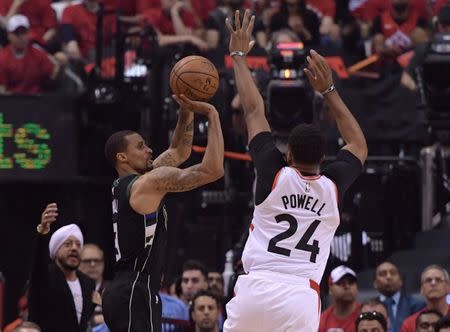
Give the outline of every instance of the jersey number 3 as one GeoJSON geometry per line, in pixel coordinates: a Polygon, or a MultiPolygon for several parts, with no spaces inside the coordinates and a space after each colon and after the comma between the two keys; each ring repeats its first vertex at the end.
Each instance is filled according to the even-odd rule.
{"type": "MultiPolygon", "coordinates": [[[[289,214],[280,214],[275,217],[276,222],[279,223],[285,221],[289,223],[289,228],[285,231],[277,235],[270,240],[268,247],[268,251],[271,252],[289,257],[292,250],[277,246],[277,243],[292,236],[296,233],[298,227],[298,223],[297,219],[293,216],[289,214]]],[[[312,244],[308,244],[308,242],[321,221],[319,220],[314,220],[312,224],[308,228],[298,243],[295,247],[295,249],[306,251],[311,253],[310,262],[315,263],[320,250],[319,245],[319,241],[313,240],[312,244]]]]}

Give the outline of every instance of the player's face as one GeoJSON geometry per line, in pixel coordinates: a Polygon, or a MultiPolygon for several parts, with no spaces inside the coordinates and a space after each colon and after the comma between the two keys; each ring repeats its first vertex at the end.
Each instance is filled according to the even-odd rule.
{"type": "Polygon", "coordinates": [[[221,296],[225,295],[224,294],[224,287],[222,275],[218,272],[209,272],[208,275],[208,280],[209,288],[217,294],[221,296]]]}
{"type": "Polygon", "coordinates": [[[421,284],[421,292],[424,297],[428,300],[438,300],[446,296],[450,291],[449,281],[445,279],[445,275],[441,270],[437,269],[430,269],[424,273],[422,277],[421,284]]]}
{"type": "Polygon", "coordinates": [[[219,314],[219,309],[216,301],[212,298],[208,296],[199,296],[195,301],[194,307],[192,313],[192,318],[195,323],[196,327],[197,327],[201,330],[212,329],[217,325],[219,314]]]}
{"type": "Polygon", "coordinates": [[[348,277],[344,277],[330,287],[330,293],[335,301],[344,302],[351,302],[355,301],[358,290],[356,280],[348,277]]]}
{"type": "Polygon", "coordinates": [[[85,247],[81,252],[81,258],[80,271],[86,274],[92,279],[99,282],[102,278],[104,270],[104,261],[102,253],[98,249],[94,247],[85,247]]]}
{"type": "Polygon", "coordinates": [[[386,296],[391,296],[400,290],[402,286],[402,280],[399,272],[396,266],[390,263],[386,262],[379,265],[376,270],[374,284],[374,288],[378,290],[381,293],[386,296]]]}
{"type": "Polygon", "coordinates": [[[200,290],[207,290],[208,286],[206,279],[200,270],[188,270],[183,272],[181,283],[182,295],[186,301],[190,301],[196,293],[200,290]]]}
{"type": "Polygon", "coordinates": [[[374,320],[363,320],[359,323],[357,332],[383,332],[384,330],[382,326],[378,321],[374,320]]]}
{"type": "Polygon", "coordinates": [[[124,153],[122,154],[125,159],[123,160],[126,162],[136,171],[141,174],[143,174],[149,171],[153,168],[152,150],[147,146],[142,136],[136,133],[125,137],[128,143],[127,147],[124,153]]]}
{"type": "Polygon", "coordinates": [[[427,314],[425,314],[421,315],[418,319],[418,321],[415,332],[434,332],[436,323],[439,319],[439,318],[440,317],[435,314],[431,313],[427,314]]]}
{"type": "Polygon", "coordinates": [[[80,263],[80,259],[81,243],[75,236],[71,236],[67,239],[66,239],[58,250],[56,254],[56,260],[62,268],[69,270],[75,270],[79,267],[80,263]]]}

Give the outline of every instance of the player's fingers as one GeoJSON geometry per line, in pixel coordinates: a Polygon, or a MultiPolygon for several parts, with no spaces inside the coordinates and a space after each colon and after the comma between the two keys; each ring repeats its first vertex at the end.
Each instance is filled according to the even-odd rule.
{"type": "Polygon", "coordinates": [[[237,10],[235,12],[235,21],[236,31],[239,32],[241,28],[240,17],[240,12],[241,11],[237,10]]]}
{"type": "Polygon", "coordinates": [[[253,31],[255,20],[255,16],[253,15],[250,20],[249,24],[246,31],[248,35],[251,35],[253,31]]]}
{"type": "Polygon", "coordinates": [[[253,39],[252,41],[250,41],[249,45],[248,54],[250,52],[255,44],[255,42],[253,39]]]}
{"type": "Polygon", "coordinates": [[[172,95],[172,98],[181,106],[183,102],[182,102],[178,96],[174,95],[172,95]]]}
{"type": "Polygon", "coordinates": [[[325,58],[324,58],[318,53],[314,50],[311,50],[310,54],[311,52],[312,57],[316,63],[317,65],[323,73],[324,75],[328,70],[328,64],[325,58]]]}
{"type": "Polygon", "coordinates": [[[227,28],[230,33],[231,34],[235,33],[234,29],[233,28],[229,19],[230,18],[226,18],[225,23],[227,28]]]}
{"type": "Polygon", "coordinates": [[[314,59],[309,56],[307,56],[307,60],[309,64],[309,68],[310,70],[314,75],[314,79],[319,79],[317,78],[321,77],[320,69],[318,67],[317,63],[314,59]]]}
{"type": "Polygon", "coordinates": [[[248,9],[246,9],[244,13],[244,15],[242,23],[242,29],[246,31],[249,23],[249,13],[250,13],[248,9]]]}
{"type": "Polygon", "coordinates": [[[195,103],[185,95],[184,94],[180,94],[182,95],[179,95],[179,97],[185,104],[189,104],[191,105],[195,103]]]}
{"type": "Polygon", "coordinates": [[[304,72],[308,78],[311,83],[313,83],[315,81],[315,77],[311,71],[307,68],[304,68],[304,72]]]}

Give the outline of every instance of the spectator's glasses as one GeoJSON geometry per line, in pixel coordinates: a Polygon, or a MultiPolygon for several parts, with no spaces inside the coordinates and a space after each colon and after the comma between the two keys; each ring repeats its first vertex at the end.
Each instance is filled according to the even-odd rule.
{"type": "Polygon", "coordinates": [[[360,322],[364,320],[375,320],[379,322],[383,328],[384,331],[388,330],[387,329],[387,323],[385,317],[380,313],[376,311],[373,311],[369,312],[364,312],[359,315],[356,320],[356,329],[357,331],[360,322]]]}
{"type": "Polygon", "coordinates": [[[446,281],[447,280],[443,277],[428,277],[423,279],[422,283],[427,284],[432,284],[433,282],[437,284],[440,284],[446,281]]]}
{"type": "Polygon", "coordinates": [[[84,264],[92,266],[99,265],[99,264],[104,262],[103,261],[102,259],[95,258],[91,258],[93,259],[83,259],[82,258],[81,263],[84,264]]]}

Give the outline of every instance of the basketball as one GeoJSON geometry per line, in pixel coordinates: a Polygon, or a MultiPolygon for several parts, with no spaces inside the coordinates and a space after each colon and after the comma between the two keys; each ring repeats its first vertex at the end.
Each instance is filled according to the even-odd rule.
{"type": "Polygon", "coordinates": [[[183,94],[192,100],[201,101],[207,101],[215,95],[219,85],[219,79],[218,72],[214,64],[204,57],[198,56],[187,56],[178,61],[173,68],[170,74],[170,85],[172,92],[176,95],[183,94]]]}

